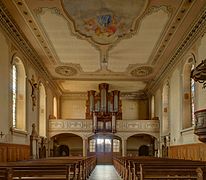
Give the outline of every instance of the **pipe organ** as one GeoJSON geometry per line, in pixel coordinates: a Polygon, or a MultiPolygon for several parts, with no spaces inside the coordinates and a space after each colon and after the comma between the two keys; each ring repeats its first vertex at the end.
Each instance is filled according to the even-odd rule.
{"type": "Polygon", "coordinates": [[[122,113],[120,95],[120,91],[116,90],[109,92],[109,84],[105,83],[101,83],[103,84],[99,84],[99,92],[97,92],[93,90],[88,91],[88,98],[86,102],[86,119],[93,119],[93,130],[95,133],[102,132],[110,132],[115,133],[116,131],[116,120],[118,120],[122,119],[122,113]]]}

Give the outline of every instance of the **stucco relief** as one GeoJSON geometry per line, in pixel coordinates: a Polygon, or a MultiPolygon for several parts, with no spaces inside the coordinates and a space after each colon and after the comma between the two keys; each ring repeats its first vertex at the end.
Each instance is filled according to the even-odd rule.
{"type": "Polygon", "coordinates": [[[124,121],[118,121],[117,124],[117,131],[134,131],[138,132],[139,131],[145,131],[158,132],[159,130],[159,122],[155,120],[148,120],[150,121],[142,120],[126,120],[124,121]]]}
{"type": "Polygon", "coordinates": [[[73,76],[77,74],[77,70],[75,68],[68,66],[60,66],[56,68],[55,71],[57,73],[64,76],[73,76]]]}
{"type": "Polygon", "coordinates": [[[59,120],[50,120],[50,130],[80,130],[91,131],[92,127],[92,122],[89,120],[61,120],[57,119],[59,120]]]}
{"type": "MultiPolygon", "coordinates": [[[[141,131],[148,132],[159,132],[159,121],[157,120],[118,120],[117,123],[117,132],[143,132],[141,131]]],[[[92,130],[92,120],[63,120],[57,119],[59,120],[50,120],[50,132],[55,131],[60,131],[64,130],[73,131],[77,131],[81,130],[81,132],[91,132],[92,130]]]]}
{"type": "Polygon", "coordinates": [[[137,68],[131,71],[131,75],[137,77],[147,76],[151,74],[153,70],[153,68],[149,66],[140,66],[142,67],[137,67],[137,68]]]}

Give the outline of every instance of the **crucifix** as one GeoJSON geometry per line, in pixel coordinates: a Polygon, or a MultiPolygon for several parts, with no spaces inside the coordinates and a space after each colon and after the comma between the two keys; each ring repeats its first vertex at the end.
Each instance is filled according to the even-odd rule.
{"type": "Polygon", "coordinates": [[[31,94],[32,100],[32,109],[34,112],[34,108],[36,105],[37,96],[36,98],[37,95],[36,92],[38,88],[38,84],[36,83],[34,79],[34,75],[33,74],[31,79],[29,79],[29,82],[31,86],[32,90],[31,94]]]}
{"type": "Polygon", "coordinates": [[[6,134],[3,134],[2,130],[0,134],[1,138],[6,134]]]}

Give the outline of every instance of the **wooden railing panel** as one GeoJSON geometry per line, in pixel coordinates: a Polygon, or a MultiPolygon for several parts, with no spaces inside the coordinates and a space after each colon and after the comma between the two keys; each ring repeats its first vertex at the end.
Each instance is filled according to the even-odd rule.
{"type": "Polygon", "coordinates": [[[7,160],[7,147],[5,146],[1,146],[0,144],[0,162],[6,162],[7,160]]]}
{"type": "Polygon", "coordinates": [[[171,146],[169,148],[169,157],[171,158],[182,159],[193,160],[197,160],[206,161],[206,144],[200,143],[196,144],[189,144],[185,145],[171,146]]]}
{"type": "Polygon", "coordinates": [[[0,143],[0,162],[10,162],[14,161],[25,160],[29,159],[30,155],[30,147],[29,145],[13,144],[0,143]]]}

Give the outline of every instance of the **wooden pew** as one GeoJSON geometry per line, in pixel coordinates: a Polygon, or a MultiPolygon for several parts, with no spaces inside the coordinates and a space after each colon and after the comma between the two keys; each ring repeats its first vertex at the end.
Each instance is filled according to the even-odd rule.
{"type": "Polygon", "coordinates": [[[42,179],[57,179],[61,180],[62,179],[71,180],[84,179],[88,178],[94,168],[96,164],[96,157],[81,158],[79,157],[66,157],[62,158],[50,158],[34,160],[17,162],[5,163],[0,164],[0,179],[5,179],[9,180],[18,179],[42,179]]]}
{"type": "MultiPolygon", "coordinates": [[[[168,175],[171,177],[166,179],[174,179],[176,174],[178,177],[179,175],[179,179],[188,179],[189,176],[191,176],[191,179],[197,178],[196,179],[202,180],[202,178],[197,176],[206,176],[204,170],[206,166],[206,162],[198,161],[185,160],[175,159],[164,158],[148,157],[117,157],[113,159],[114,165],[118,172],[123,178],[125,180],[130,180],[145,179],[150,176],[148,175],[155,177],[155,175],[159,177],[159,179],[163,179],[168,175]],[[198,168],[202,170],[202,175],[199,171],[199,175],[197,170],[198,168]]],[[[153,178],[156,179],[158,178],[153,178]]]]}
{"type": "Polygon", "coordinates": [[[198,180],[196,179],[200,180],[200,178],[198,178],[197,172],[197,168],[196,166],[184,165],[148,165],[140,164],[140,177],[136,179],[144,180],[159,179],[180,179],[189,180],[187,179],[194,180],[192,179],[198,180]]]}

